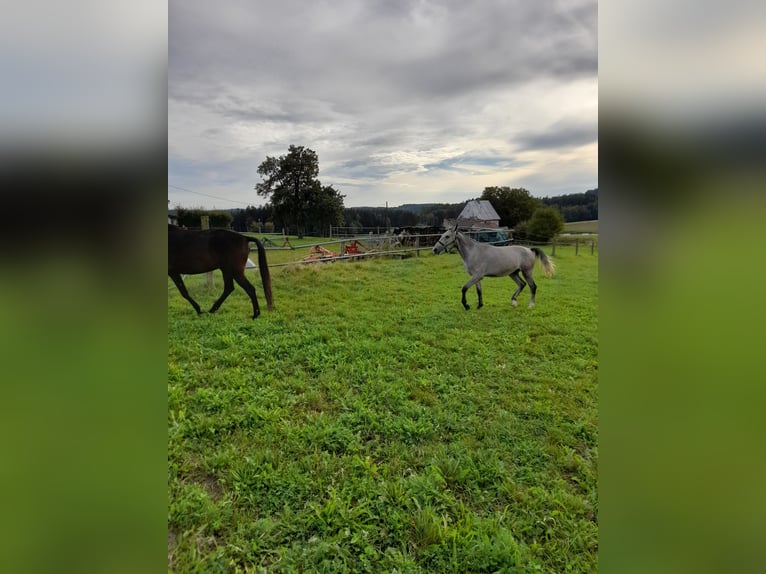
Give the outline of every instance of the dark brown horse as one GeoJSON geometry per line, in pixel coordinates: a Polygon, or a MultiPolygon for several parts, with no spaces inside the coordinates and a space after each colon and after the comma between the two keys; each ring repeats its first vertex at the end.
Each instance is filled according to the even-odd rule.
{"type": "Polygon", "coordinates": [[[245,276],[244,272],[249,253],[249,242],[255,242],[258,250],[258,262],[268,310],[273,310],[273,303],[270,276],[264,247],[259,240],[232,231],[220,229],[197,231],[183,230],[176,226],[168,224],[168,275],[174,282],[182,296],[189,301],[198,314],[203,312],[189,294],[180,274],[198,274],[220,269],[224,279],[224,292],[208,311],[213,314],[234,290],[233,282],[236,281],[248,294],[252,302],[254,319],[258,317],[260,312],[255,289],[245,276]]]}

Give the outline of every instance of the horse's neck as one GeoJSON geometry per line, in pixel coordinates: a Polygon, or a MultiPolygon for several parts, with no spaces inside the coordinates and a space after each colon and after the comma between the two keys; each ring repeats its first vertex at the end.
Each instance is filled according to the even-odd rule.
{"type": "Polygon", "coordinates": [[[457,233],[455,243],[457,247],[458,251],[463,259],[465,260],[473,250],[474,246],[474,242],[470,238],[466,236],[461,233],[457,233]]]}

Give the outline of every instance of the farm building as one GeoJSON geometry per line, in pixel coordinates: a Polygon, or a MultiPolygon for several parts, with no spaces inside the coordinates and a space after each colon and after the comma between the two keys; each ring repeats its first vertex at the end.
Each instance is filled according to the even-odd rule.
{"type": "Polygon", "coordinates": [[[178,218],[177,211],[175,210],[168,210],[168,224],[177,225],[178,225],[178,218]]]}
{"type": "Polygon", "coordinates": [[[499,228],[500,217],[495,210],[490,201],[486,200],[470,200],[466,204],[463,210],[458,216],[457,220],[449,219],[444,219],[444,227],[451,227],[457,222],[460,228],[467,229],[471,228],[476,229],[499,228]]]}

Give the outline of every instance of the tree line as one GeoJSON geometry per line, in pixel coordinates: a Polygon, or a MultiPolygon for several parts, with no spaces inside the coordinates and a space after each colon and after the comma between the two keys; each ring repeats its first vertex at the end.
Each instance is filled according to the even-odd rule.
{"type": "MultiPolygon", "coordinates": [[[[287,231],[300,237],[307,235],[326,235],[330,226],[346,227],[350,229],[411,227],[418,226],[438,227],[447,219],[456,219],[467,202],[451,203],[408,204],[393,208],[381,207],[345,207],[343,200],[345,196],[331,185],[323,185],[318,178],[319,167],[317,154],[313,150],[300,146],[289,145],[288,154],[278,157],[267,156],[257,169],[262,180],[254,186],[255,193],[269,200],[263,207],[249,206],[244,209],[206,211],[202,209],[176,208],[179,224],[194,228],[199,228],[201,215],[210,215],[210,227],[229,227],[239,231],[252,231],[264,233],[287,231]]],[[[515,238],[546,241],[562,230],[564,222],[598,219],[598,189],[546,198],[534,198],[527,189],[491,186],[485,188],[478,199],[489,200],[500,217],[500,225],[513,229],[515,238]]]]}
{"type": "Polygon", "coordinates": [[[583,193],[576,193],[544,198],[542,200],[544,205],[549,206],[553,206],[557,208],[566,222],[598,220],[598,188],[594,188],[583,193]]]}

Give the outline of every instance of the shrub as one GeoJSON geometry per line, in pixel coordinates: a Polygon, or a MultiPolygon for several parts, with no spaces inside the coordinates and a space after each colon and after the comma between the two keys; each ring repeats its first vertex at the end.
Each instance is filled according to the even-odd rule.
{"type": "Polygon", "coordinates": [[[548,242],[556,235],[563,231],[564,223],[562,216],[555,207],[544,207],[536,210],[526,224],[525,229],[528,239],[537,242],[548,242]]]}

